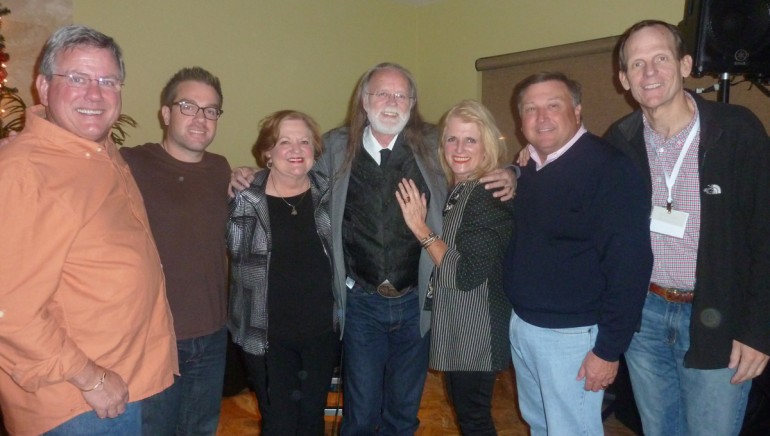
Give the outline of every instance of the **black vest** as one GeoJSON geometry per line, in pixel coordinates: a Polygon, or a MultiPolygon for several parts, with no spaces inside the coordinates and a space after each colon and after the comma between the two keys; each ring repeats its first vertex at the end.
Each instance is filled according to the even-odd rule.
{"type": "Polygon", "coordinates": [[[347,274],[371,292],[387,278],[398,290],[417,285],[421,246],[406,224],[395,196],[398,185],[402,178],[414,180],[419,190],[430,200],[430,193],[411,150],[403,141],[403,137],[399,137],[384,168],[379,167],[362,146],[352,163],[343,221],[343,243],[347,274]]]}

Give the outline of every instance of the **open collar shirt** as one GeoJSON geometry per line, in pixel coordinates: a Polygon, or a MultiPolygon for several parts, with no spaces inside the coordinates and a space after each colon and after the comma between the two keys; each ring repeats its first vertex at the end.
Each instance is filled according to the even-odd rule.
{"type": "Polygon", "coordinates": [[[161,391],[173,383],[173,374],[178,372],[176,345],[171,315],[165,294],[163,272],[140,193],[127,165],[111,142],[105,146],[79,137],[47,121],[44,107],[36,106],[27,111],[27,126],[17,139],[0,149],[0,300],[0,404],[10,434],[27,435],[43,433],[91,409],[78,389],[66,381],[84,369],[89,360],[118,374],[127,383],[130,401],[138,401],[161,391]]]}
{"type": "Polygon", "coordinates": [[[540,171],[543,167],[559,158],[569,150],[580,138],[587,131],[583,125],[581,124],[580,128],[570,140],[563,146],[556,151],[546,156],[546,160],[542,162],[535,148],[532,144],[528,144],[527,148],[533,161],[536,163],[536,171],[540,171]]]}
{"type": "MultiPolygon", "coordinates": [[[[689,214],[683,239],[654,232],[650,232],[654,259],[654,263],[651,281],[661,286],[689,290],[694,289],[701,216],[699,171],[698,164],[698,155],[701,132],[697,132],[685,157],[672,189],[673,209],[689,214]]],[[[644,128],[644,139],[650,166],[652,185],[652,206],[666,207],[668,195],[665,179],[665,173],[670,175],[690,132],[695,126],[695,122],[698,117],[697,107],[693,101],[696,111],[693,117],[685,128],[668,139],[653,130],[646,117],[643,118],[644,128]]],[[[686,94],[691,101],[692,97],[686,94]]]]}

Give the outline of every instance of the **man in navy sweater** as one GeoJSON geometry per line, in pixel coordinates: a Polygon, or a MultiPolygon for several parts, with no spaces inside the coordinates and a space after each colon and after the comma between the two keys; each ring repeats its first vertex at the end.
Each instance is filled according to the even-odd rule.
{"type": "Polygon", "coordinates": [[[505,259],[505,290],[513,305],[510,335],[521,412],[533,435],[570,434],[579,430],[586,434],[602,434],[601,409],[603,391],[616,377],[619,357],[626,349],[639,322],[652,267],[649,231],[649,204],[643,178],[630,159],[601,139],[586,131],[581,122],[581,90],[579,84],[560,73],[537,73],[523,80],[517,87],[517,102],[523,133],[529,142],[530,162],[522,169],[516,201],[516,229],[505,259]]]}

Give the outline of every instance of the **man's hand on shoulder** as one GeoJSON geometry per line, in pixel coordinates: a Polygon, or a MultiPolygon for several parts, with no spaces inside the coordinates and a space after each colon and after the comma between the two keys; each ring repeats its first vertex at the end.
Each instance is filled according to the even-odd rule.
{"type": "Polygon", "coordinates": [[[615,381],[619,363],[618,361],[612,362],[604,360],[595,355],[593,351],[589,351],[581,365],[576,379],[581,380],[585,379],[585,390],[589,390],[595,392],[605,389],[615,381]]]}
{"type": "Polygon", "coordinates": [[[237,167],[232,169],[230,183],[228,190],[228,194],[231,198],[235,197],[236,193],[249,187],[254,178],[257,169],[252,167],[237,167]]]}
{"type": "Polygon", "coordinates": [[[493,170],[479,179],[480,183],[484,184],[486,190],[495,190],[493,196],[503,201],[511,200],[514,197],[517,183],[516,174],[512,167],[506,167],[493,170]]]}
{"type": "Polygon", "coordinates": [[[526,147],[525,147],[521,149],[517,155],[515,162],[521,167],[523,167],[527,165],[529,161],[531,156],[528,148],[526,147]]]}
{"type": "Polygon", "coordinates": [[[769,356],[749,346],[733,340],[731,353],[728,368],[737,369],[731,380],[731,383],[738,384],[752,379],[762,374],[768,362],[769,356]]]}

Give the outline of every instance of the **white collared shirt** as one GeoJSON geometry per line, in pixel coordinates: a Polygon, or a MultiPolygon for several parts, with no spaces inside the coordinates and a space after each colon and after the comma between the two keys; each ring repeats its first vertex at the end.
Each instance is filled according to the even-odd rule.
{"type": "Polygon", "coordinates": [[[374,137],[370,126],[366,126],[364,131],[363,138],[363,144],[364,148],[367,152],[374,160],[380,166],[380,157],[381,159],[380,151],[385,148],[389,148],[392,152],[398,135],[395,135],[388,145],[387,147],[382,147],[375,137],[374,137]]]}
{"type": "Polygon", "coordinates": [[[538,171],[548,164],[554,161],[565,153],[570,148],[571,148],[583,134],[587,132],[586,128],[581,124],[580,128],[572,138],[562,147],[556,151],[546,156],[545,162],[541,162],[540,158],[536,150],[532,144],[528,144],[527,148],[530,153],[531,158],[536,164],[536,171],[538,171]]]}

